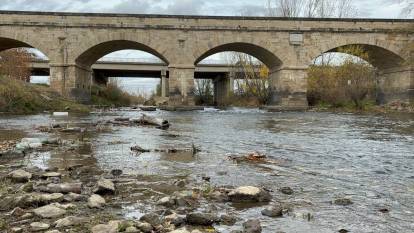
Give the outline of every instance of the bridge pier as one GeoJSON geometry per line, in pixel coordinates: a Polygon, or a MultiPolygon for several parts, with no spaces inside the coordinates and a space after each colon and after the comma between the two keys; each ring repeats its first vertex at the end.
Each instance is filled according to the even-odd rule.
{"type": "Polygon", "coordinates": [[[270,84],[272,91],[270,103],[268,107],[271,110],[305,110],[308,108],[307,93],[307,67],[283,67],[283,68],[276,70],[270,72],[269,76],[270,80],[270,84]]]}
{"type": "Polygon", "coordinates": [[[162,70],[161,73],[161,97],[165,98],[168,97],[169,93],[169,81],[167,77],[167,72],[166,70],[162,70]]]}
{"type": "Polygon", "coordinates": [[[90,91],[92,79],[92,69],[87,69],[78,65],[66,64],[50,64],[50,86],[58,92],[65,96],[75,99],[81,102],[88,102],[90,99],[90,91]]]}
{"type": "Polygon", "coordinates": [[[169,106],[195,106],[194,95],[194,79],[195,65],[169,65],[169,88],[168,86],[169,93],[169,106]]]}
{"type": "Polygon", "coordinates": [[[414,66],[402,66],[400,67],[391,68],[383,70],[380,70],[378,74],[378,79],[377,102],[379,104],[387,104],[395,102],[406,103],[414,103],[414,66]]]}
{"type": "Polygon", "coordinates": [[[224,106],[229,104],[229,99],[231,95],[234,91],[234,79],[226,77],[222,77],[220,76],[213,80],[214,88],[214,101],[215,105],[220,106],[224,106]]]}
{"type": "Polygon", "coordinates": [[[103,74],[98,72],[95,72],[94,70],[93,75],[93,84],[105,86],[108,84],[109,78],[103,74]]]}

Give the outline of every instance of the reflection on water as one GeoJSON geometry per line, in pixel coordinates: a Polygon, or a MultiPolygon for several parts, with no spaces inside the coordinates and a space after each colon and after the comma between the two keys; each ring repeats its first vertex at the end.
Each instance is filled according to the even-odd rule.
{"type": "MultiPolygon", "coordinates": [[[[138,196],[141,201],[134,204],[126,204],[123,210],[128,217],[136,217],[149,210],[148,199],[156,192],[171,193],[175,190],[171,183],[178,179],[199,181],[203,175],[211,177],[211,184],[219,186],[238,185],[264,186],[273,190],[275,200],[292,203],[301,203],[290,216],[276,220],[260,216],[261,207],[239,209],[229,207],[244,218],[259,218],[264,226],[264,232],[274,232],[280,230],[287,232],[336,232],[340,229],[347,229],[351,232],[414,232],[414,178],[414,115],[403,115],[383,116],[319,113],[268,113],[258,110],[235,109],[224,111],[205,111],[178,113],[161,111],[153,113],[168,119],[173,126],[167,131],[144,127],[114,127],[111,131],[90,134],[91,142],[78,151],[44,153],[30,159],[34,165],[45,167],[67,167],[85,164],[100,171],[109,171],[113,169],[122,169],[124,173],[137,176],[139,182],[125,194],[125,202],[138,196]],[[282,163],[274,164],[237,164],[227,159],[229,154],[245,153],[257,150],[282,163]],[[193,143],[203,150],[195,156],[190,153],[146,153],[138,155],[130,151],[131,146],[138,145],[149,149],[172,148],[191,148],[193,143]],[[335,206],[330,203],[334,198],[349,196],[355,204],[347,207],[335,206]],[[286,186],[292,187],[295,192],[293,196],[282,195],[276,190],[286,186]],[[389,209],[391,213],[385,214],[380,212],[381,207],[389,209]],[[306,216],[310,212],[313,217],[309,222],[306,216]]],[[[108,114],[98,114],[66,120],[52,118],[46,115],[19,117],[5,117],[0,120],[1,127],[7,129],[20,129],[29,135],[40,136],[33,131],[33,126],[66,121],[86,123],[110,119],[116,116],[136,117],[139,113],[135,111],[121,111],[108,114]]],[[[220,226],[224,233],[236,228],[220,226]]]]}

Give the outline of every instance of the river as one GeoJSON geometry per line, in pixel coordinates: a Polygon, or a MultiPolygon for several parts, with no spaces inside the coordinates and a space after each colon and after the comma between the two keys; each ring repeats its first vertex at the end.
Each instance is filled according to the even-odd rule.
{"type": "MultiPolygon", "coordinates": [[[[260,219],[264,232],[269,233],[279,232],[337,232],[341,229],[359,233],[378,232],[414,232],[414,116],[401,114],[388,116],[306,112],[268,113],[260,110],[236,108],[227,110],[207,109],[203,111],[187,112],[172,112],[158,111],[151,114],[168,119],[172,125],[167,131],[146,127],[135,127],[119,126],[90,135],[91,147],[80,155],[61,152],[39,152],[20,161],[27,165],[45,168],[77,160],[104,172],[119,168],[126,174],[146,177],[144,185],[166,193],[171,192],[165,184],[179,178],[187,180],[191,183],[203,185],[201,177],[210,177],[210,186],[241,186],[248,185],[264,187],[272,191],[273,200],[294,204],[294,208],[282,218],[270,218],[261,215],[262,206],[243,207],[217,203],[214,208],[219,213],[229,213],[239,216],[241,220],[234,226],[216,226],[217,231],[226,232],[240,228],[244,219],[260,219]],[[152,152],[139,155],[132,153],[129,148],[135,144],[150,149],[177,147],[188,148],[193,144],[201,148],[201,152],[196,155],[181,153],[174,155],[152,152]],[[228,155],[243,154],[257,150],[276,162],[270,164],[248,163],[236,163],[228,159],[228,155]],[[354,204],[346,206],[333,205],[332,200],[343,197],[350,198],[354,204]],[[292,187],[294,195],[286,195],[277,191],[282,187],[292,187]]],[[[111,119],[115,117],[137,117],[140,113],[134,110],[125,109],[109,112],[98,112],[85,116],[73,116],[68,119],[54,118],[47,114],[28,116],[4,116],[0,118],[0,139],[12,137],[11,131],[22,132],[31,137],[43,137],[48,135],[34,130],[35,126],[63,122],[75,125],[111,119]]],[[[137,199],[124,198],[117,211],[126,218],[138,218],[153,207],[150,195],[131,190],[131,195],[136,195],[137,199]]],[[[212,207],[207,204],[199,206],[200,210],[212,207]]],[[[16,163],[16,160],[7,160],[0,163],[16,163]]]]}

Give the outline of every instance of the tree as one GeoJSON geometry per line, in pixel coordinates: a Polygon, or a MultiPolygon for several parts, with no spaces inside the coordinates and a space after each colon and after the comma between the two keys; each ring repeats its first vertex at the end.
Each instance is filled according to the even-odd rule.
{"type": "Polygon", "coordinates": [[[26,49],[19,48],[17,49],[12,49],[4,51],[0,53],[0,74],[10,78],[21,80],[26,82],[30,82],[31,70],[30,64],[32,56],[26,49]]]}
{"type": "Polygon", "coordinates": [[[195,82],[196,88],[195,86],[194,93],[196,104],[201,105],[209,105],[213,104],[214,95],[213,84],[212,80],[208,79],[197,79],[195,82]]]}

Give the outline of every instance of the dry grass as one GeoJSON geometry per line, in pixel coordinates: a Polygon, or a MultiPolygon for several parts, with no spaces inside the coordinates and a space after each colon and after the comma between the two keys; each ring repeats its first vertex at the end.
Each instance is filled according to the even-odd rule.
{"type": "Polygon", "coordinates": [[[50,88],[45,86],[27,83],[19,80],[4,77],[0,77],[0,112],[5,112],[9,113],[22,114],[34,113],[44,111],[61,111],[69,109],[74,112],[87,112],[90,110],[85,106],[77,103],[71,100],[69,100],[63,97],[50,88]]]}

